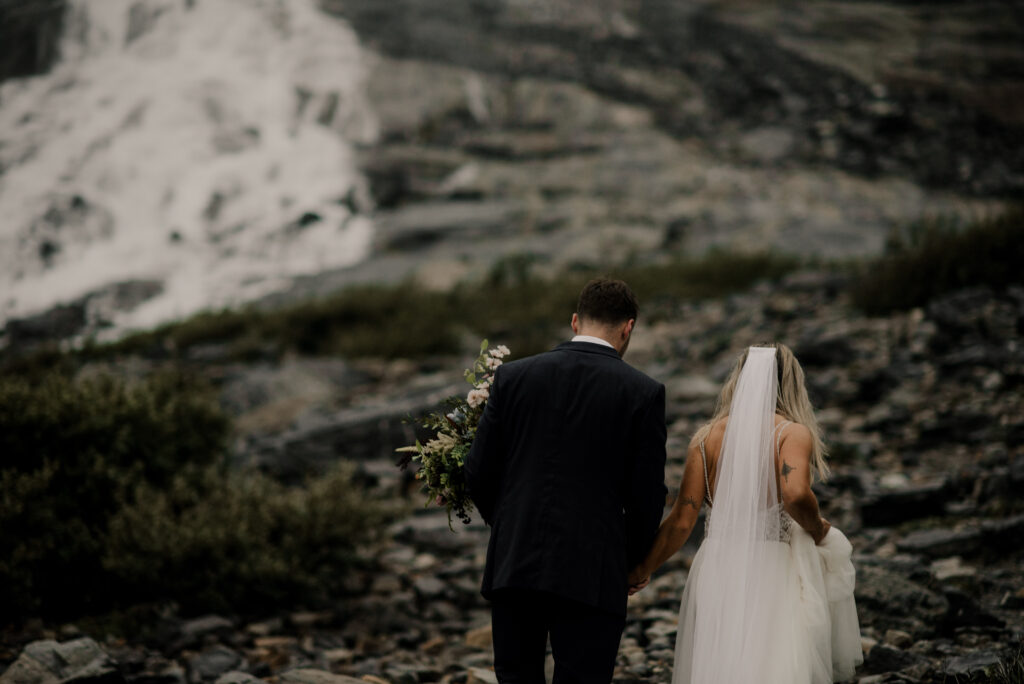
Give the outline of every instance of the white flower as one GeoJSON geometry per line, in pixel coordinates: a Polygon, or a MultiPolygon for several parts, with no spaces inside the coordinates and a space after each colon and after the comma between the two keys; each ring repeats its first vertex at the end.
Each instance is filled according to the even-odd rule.
{"type": "Polygon", "coordinates": [[[474,386],[478,389],[487,389],[492,385],[493,381],[493,377],[489,375],[482,377],[482,379],[474,386]]]}
{"type": "Polygon", "coordinates": [[[489,355],[493,358],[499,359],[509,355],[510,351],[508,347],[504,345],[499,345],[497,348],[490,350],[489,355]]]}
{"type": "Polygon", "coordinates": [[[486,360],[486,367],[490,370],[495,370],[503,364],[500,358],[492,357],[486,360]]]}
{"type": "Polygon", "coordinates": [[[470,391],[467,396],[467,402],[471,407],[476,408],[486,402],[489,396],[489,390],[485,388],[477,388],[470,391]]]}

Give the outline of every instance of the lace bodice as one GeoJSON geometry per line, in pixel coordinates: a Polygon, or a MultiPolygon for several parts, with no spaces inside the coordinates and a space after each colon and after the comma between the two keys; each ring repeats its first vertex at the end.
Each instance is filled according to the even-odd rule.
{"type": "MultiPolygon", "coordinates": [[[[769,522],[766,536],[768,540],[789,543],[792,538],[792,532],[795,521],[784,509],[781,502],[776,504],[769,509],[769,522]]],[[[709,512],[705,515],[704,526],[704,538],[708,536],[710,525],[710,509],[713,505],[713,498],[711,492],[706,457],[705,444],[703,440],[699,444],[702,459],[705,481],[705,500],[708,504],[709,512]]],[[[773,431],[775,439],[776,454],[780,451],[782,432],[792,421],[784,421],[775,427],[773,431]]]]}
{"type": "MultiPolygon", "coordinates": [[[[778,513],[771,513],[770,521],[777,521],[777,527],[769,526],[766,536],[769,540],[775,540],[786,543],[791,542],[793,528],[796,524],[792,517],[784,510],[780,503],[773,507],[778,513]]],[[[710,512],[704,517],[704,538],[708,536],[710,528],[710,512]]]]}

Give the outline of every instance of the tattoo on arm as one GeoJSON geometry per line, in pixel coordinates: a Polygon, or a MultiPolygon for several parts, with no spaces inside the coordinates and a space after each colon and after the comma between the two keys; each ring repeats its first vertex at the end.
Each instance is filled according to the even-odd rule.
{"type": "Polygon", "coordinates": [[[788,484],[788,475],[795,469],[790,466],[787,462],[783,461],[781,472],[782,476],[788,484]]]}
{"type": "Polygon", "coordinates": [[[695,510],[700,510],[701,502],[689,496],[682,497],[683,504],[692,506],[695,510]]]}

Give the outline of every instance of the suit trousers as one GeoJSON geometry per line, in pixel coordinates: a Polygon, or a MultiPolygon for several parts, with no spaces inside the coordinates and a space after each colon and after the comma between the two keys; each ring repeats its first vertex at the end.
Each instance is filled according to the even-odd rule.
{"type": "Polygon", "coordinates": [[[546,649],[549,636],[555,666],[552,684],[607,684],[612,678],[621,635],[625,624],[625,617],[548,593],[524,589],[503,589],[494,591],[491,600],[495,673],[501,684],[544,684],[546,649]]]}

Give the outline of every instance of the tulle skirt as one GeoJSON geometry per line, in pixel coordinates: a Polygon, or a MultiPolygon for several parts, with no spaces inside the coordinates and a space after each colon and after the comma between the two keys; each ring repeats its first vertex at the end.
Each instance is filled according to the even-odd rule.
{"type": "MultiPolygon", "coordinates": [[[[747,633],[758,636],[739,643],[743,636],[738,635],[734,655],[743,661],[743,669],[751,673],[749,681],[761,684],[829,684],[851,678],[857,665],[863,661],[857,615],[853,596],[855,573],[851,560],[852,547],[842,532],[833,527],[821,545],[816,545],[803,529],[793,524],[791,542],[766,542],[764,575],[773,578],[778,590],[758,597],[758,606],[749,613],[756,624],[747,633]]],[[[708,542],[706,538],[694,559],[684,590],[680,610],[672,684],[706,684],[695,680],[693,673],[714,671],[718,664],[699,661],[702,654],[694,650],[694,629],[701,606],[701,595],[707,593],[707,583],[728,582],[729,569],[704,567],[708,542]]]]}

